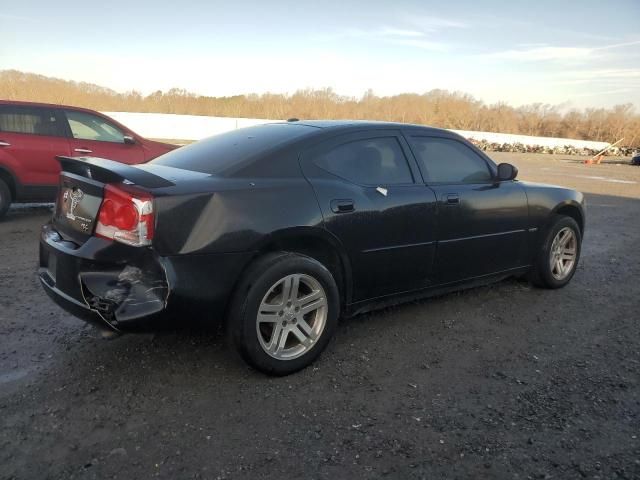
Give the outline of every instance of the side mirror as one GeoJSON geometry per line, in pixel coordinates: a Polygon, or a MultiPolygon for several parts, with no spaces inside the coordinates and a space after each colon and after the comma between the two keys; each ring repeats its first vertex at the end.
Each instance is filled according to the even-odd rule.
{"type": "Polygon", "coordinates": [[[123,140],[125,144],[127,144],[132,145],[136,143],[135,139],[133,136],[129,135],[124,135],[123,140]]]}
{"type": "Polygon", "coordinates": [[[499,181],[507,181],[514,180],[518,173],[518,169],[514,166],[508,163],[500,163],[497,168],[498,168],[498,177],[499,181]]]}

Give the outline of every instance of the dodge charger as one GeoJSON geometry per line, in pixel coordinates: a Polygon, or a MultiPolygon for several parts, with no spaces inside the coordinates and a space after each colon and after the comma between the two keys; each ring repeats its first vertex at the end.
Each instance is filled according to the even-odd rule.
{"type": "Polygon", "coordinates": [[[497,164],[465,139],[446,130],[406,124],[344,121],[299,121],[294,119],[223,133],[163,155],[145,164],[133,166],[94,157],[58,157],[62,169],[54,215],[41,231],[39,275],[43,288],[58,305],[112,335],[153,329],[167,322],[183,323],[195,318],[223,326],[231,343],[251,366],[270,375],[285,375],[310,365],[327,346],[340,318],[387,305],[496,281],[512,276],[526,277],[539,288],[565,287],[576,271],[585,223],[584,195],[571,189],[519,181],[513,164],[497,164]]]}

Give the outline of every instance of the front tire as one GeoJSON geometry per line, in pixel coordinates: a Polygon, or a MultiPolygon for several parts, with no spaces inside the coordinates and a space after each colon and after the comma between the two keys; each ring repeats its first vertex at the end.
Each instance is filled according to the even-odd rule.
{"type": "Polygon", "coordinates": [[[555,215],[553,219],[538,253],[535,263],[530,273],[529,278],[534,285],[545,288],[554,289],[561,288],[568,284],[575,273],[581,252],[581,232],[579,226],[573,218],[567,216],[555,215]]]}
{"type": "Polygon", "coordinates": [[[0,178],[0,219],[5,215],[11,205],[12,199],[11,193],[7,184],[0,178]]]}
{"type": "Polygon", "coordinates": [[[319,262],[309,257],[293,253],[280,252],[265,255],[254,262],[243,276],[236,290],[228,312],[227,327],[230,338],[234,346],[245,361],[258,370],[271,375],[286,375],[297,371],[311,364],[327,346],[336,328],[340,309],[338,289],[331,273],[319,262]]]}

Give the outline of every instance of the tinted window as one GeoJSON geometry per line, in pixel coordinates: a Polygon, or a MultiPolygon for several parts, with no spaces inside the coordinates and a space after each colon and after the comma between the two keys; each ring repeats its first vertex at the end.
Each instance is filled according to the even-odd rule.
{"type": "Polygon", "coordinates": [[[336,175],[354,183],[369,185],[384,185],[412,183],[413,180],[405,157],[397,139],[393,137],[386,137],[354,141],[343,144],[317,157],[315,163],[320,167],[336,175]]]}
{"type": "Polygon", "coordinates": [[[120,143],[124,143],[124,133],[119,129],[102,118],[91,114],[75,111],[65,111],[65,112],[73,137],[77,139],[101,141],[120,143]]]}
{"type": "Polygon", "coordinates": [[[431,137],[412,137],[412,145],[421,169],[427,181],[437,183],[483,183],[491,180],[491,175],[488,165],[483,159],[464,144],[455,140],[431,137]]]}
{"type": "Polygon", "coordinates": [[[0,131],[29,134],[55,136],[63,136],[62,131],[56,118],[50,110],[46,109],[17,107],[11,106],[0,106],[0,131]]]}
{"type": "MultiPolygon", "coordinates": [[[[273,148],[311,133],[317,132],[316,128],[302,125],[282,124],[264,124],[223,133],[174,150],[151,161],[151,163],[224,176],[231,175],[247,164],[252,158],[273,148]]],[[[268,173],[269,166],[265,165],[265,173],[268,173]]]]}

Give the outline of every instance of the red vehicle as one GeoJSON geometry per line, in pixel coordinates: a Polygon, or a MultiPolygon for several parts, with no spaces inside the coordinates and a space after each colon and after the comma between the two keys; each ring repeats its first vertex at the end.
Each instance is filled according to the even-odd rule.
{"type": "Polygon", "coordinates": [[[74,107],[37,103],[0,100],[0,218],[5,214],[11,203],[42,202],[54,200],[59,180],[60,166],[55,157],[61,155],[102,157],[128,164],[144,163],[173,149],[177,146],[145,139],[109,117],[91,110],[74,107]]]}

